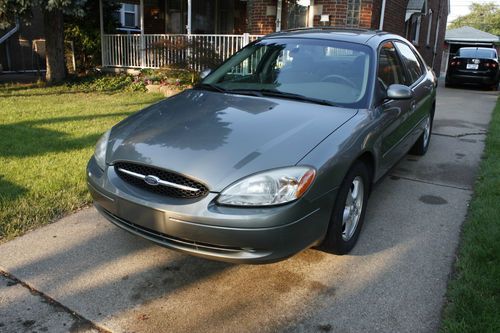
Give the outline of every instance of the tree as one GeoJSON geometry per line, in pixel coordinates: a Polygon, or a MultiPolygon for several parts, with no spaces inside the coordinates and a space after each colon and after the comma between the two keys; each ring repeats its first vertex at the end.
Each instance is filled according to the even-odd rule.
{"type": "MultiPolygon", "coordinates": [[[[101,63],[101,50],[100,27],[99,0],[87,0],[86,4],[82,7],[84,15],[76,17],[74,16],[65,16],[64,32],[66,40],[71,40],[74,44],[77,70],[82,71],[93,68],[101,63]]],[[[104,30],[108,33],[114,33],[119,24],[115,14],[120,7],[119,3],[114,0],[103,1],[103,12],[104,30]]]]}
{"type": "Polygon", "coordinates": [[[470,8],[471,12],[467,15],[461,16],[450,23],[449,27],[450,29],[459,28],[459,27],[468,26],[496,35],[500,35],[500,7],[493,2],[483,4],[475,3],[471,4],[470,8]]]}
{"type": "Polygon", "coordinates": [[[64,15],[81,16],[84,14],[82,9],[85,4],[86,0],[0,0],[0,28],[7,26],[13,22],[16,18],[20,18],[28,22],[32,16],[32,8],[41,8],[43,16],[46,50],[46,64],[47,68],[46,77],[47,81],[54,83],[63,80],[66,76],[65,58],[64,49],[64,15]]]}

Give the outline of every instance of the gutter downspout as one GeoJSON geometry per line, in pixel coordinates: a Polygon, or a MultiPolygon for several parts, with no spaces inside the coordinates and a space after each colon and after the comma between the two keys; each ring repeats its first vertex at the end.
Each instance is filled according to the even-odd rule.
{"type": "Polygon", "coordinates": [[[386,4],[386,0],[383,0],[382,3],[380,16],[379,29],[379,30],[383,30],[384,24],[385,14],[386,4]]]}
{"type": "Polygon", "coordinates": [[[277,0],[276,15],[276,22],[275,20],[276,28],[275,27],[276,32],[282,31],[281,30],[281,25],[282,7],[282,0],[277,0]]]}
{"type": "Polygon", "coordinates": [[[187,3],[187,23],[186,27],[187,35],[191,35],[192,31],[192,0],[188,0],[187,3]]]}

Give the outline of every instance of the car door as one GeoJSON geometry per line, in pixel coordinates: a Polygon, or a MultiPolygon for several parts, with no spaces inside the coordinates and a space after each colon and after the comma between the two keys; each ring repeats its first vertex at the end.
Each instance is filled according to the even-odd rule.
{"type": "Polygon", "coordinates": [[[421,134],[424,127],[423,121],[429,113],[432,107],[433,100],[432,95],[435,88],[434,83],[428,76],[423,62],[413,49],[406,43],[401,41],[395,41],[395,44],[405,67],[407,80],[407,85],[413,90],[413,97],[410,102],[410,109],[407,117],[404,131],[406,132],[407,138],[403,144],[406,153],[410,149],[421,134]]]}
{"type": "MultiPolygon", "coordinates": [[[[406,134],[406,121],[409,114],[411,102],[410,100],[400,100],[384,99],[379,106],[379,119],[381,134],[381,145],[380,150],[381,154],[380,167],[384,173],[407,152],[401,149],[401,144],[406,134]]],[[[405,68],[392,40],[381,43],[378,55],[378,64],[376,88],[381,90],[381,94],[383,97],[388,87],[393,84],[401,84],[406,85],[408,80],[405,73],[405,68]]]]}

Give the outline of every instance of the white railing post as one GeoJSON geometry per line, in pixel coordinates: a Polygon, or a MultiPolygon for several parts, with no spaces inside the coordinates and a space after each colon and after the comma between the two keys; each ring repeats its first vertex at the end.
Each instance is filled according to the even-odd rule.
{"type": "Polygon", "coordinates": [[[108,64],[105,63],[106,58],[105,54],[104,37],[104,30],[103,11],[103,5],[102,0],[99,0],[99,4],[100,26],[100,30],[101,50],[101,66],[104,67],[108,64]]]}
{"type": "Polygon", "coordinates": [[[140,33],[141,61],[141,66],[142,68],[146,67],[146,46],[144,32],[144,0],[140,0],[140,33]]]}
{"type": "Polygon", "coordinates": [[[241,47],[243,47],[249,44],[250,40],[250,34],[248,33],[244,33],[242,36],[242,43],[241,47]]]}

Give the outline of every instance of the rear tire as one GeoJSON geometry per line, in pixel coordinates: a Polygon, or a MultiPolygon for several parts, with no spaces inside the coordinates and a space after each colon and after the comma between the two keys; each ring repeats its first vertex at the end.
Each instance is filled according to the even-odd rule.
{"type": "Polygon", "coordinates": [[[351,168],[344,179],[339,189],[335,202],[327,233],[320,247],[324,251],[340,255],[347,254],[355,245],[358,239],[364,220],[369,195],[369,191],[371,184],[371,173],[365,163],[357,161],[351,168]]]}
{"type": "Polygon", "coordinates": [[[425,127],[424,131],[417,141],[411,149],[410,154],[414,155],[421,156],[425,155],[429,147],[432,134],[433,117],[433,113],[432,111],[425,119],[425,127]]]}

